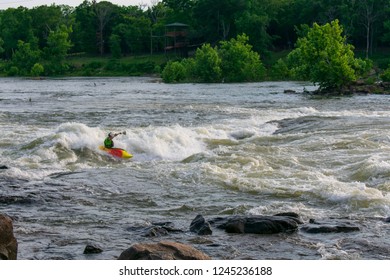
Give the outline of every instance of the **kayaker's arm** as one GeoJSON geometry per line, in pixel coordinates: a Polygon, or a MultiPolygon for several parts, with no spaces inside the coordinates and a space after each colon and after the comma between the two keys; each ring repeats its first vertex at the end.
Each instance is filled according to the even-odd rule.
{"type": "Polygon", "coordinates": [[[126,131],[122,131],[124,132],[112,133],[108,134],[112,136],[110,136],[111,138],[112,139],[117,136],[121,134],[126,135],[126,131]]]}
{"type": "Polygon", "coordinates": [[[126,131],[122,131],[124,132],[121,132],[114,134],[113,138],[114,137],[115,137],[121,134],[126,135],[126,131]]]}

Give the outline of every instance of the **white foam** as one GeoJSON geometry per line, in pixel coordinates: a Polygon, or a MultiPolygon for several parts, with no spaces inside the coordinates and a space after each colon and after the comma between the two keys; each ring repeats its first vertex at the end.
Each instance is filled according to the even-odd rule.
{"type": "Polygon", "coordinates": [[[104,131],[98,128],[91,128],[84,124],[80,123],[66,123],[59,126],[54,133],[55,134],[54,141],[70,149],[82,149],[87,147],[91,149],[96,149],[99,144],[103,143],[104,138],[106,137],[104,131]]]}
{"type": "Polygon", "coordinates": [[[203,152],[206,147],[199,134],[194,129],[183,127],[179,125],[177,125],[170,127],[155,127],[139,128],[132,130],[126,135],[127,139],[124,141],[127,147],[130,147],[133,152],[143,154],[146,159],[180,160],[197,153],[203,152]]]}

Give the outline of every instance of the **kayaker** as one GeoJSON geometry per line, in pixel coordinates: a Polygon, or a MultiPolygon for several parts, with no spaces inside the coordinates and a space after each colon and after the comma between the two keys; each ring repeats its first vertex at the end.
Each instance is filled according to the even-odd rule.
{"type": "Polygon", "coordinates": [[[120,134],[120,133],[115,134],[111,132],[107,135],[109,136],[104,140],[104,144],[105,148],[113,148],[114,146],[113,138],[120,134]]]}

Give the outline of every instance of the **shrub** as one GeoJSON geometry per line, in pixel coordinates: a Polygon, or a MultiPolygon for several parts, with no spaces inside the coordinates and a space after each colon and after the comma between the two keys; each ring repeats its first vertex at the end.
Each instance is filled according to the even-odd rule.
{"type": "Polygon", "coordinates": [[[252,50],[252,46],[248,44],[249,38],[244,34],[242,35],[238,35],[236,39],[232,39],[229,41],[225,41],[221,42],[219,53],[222,62],[221,63],[222,74],[226,82],[245,82],[258,81],[263,78],[265,73],[265,69],[260,59],[260,55],[252,50]]]}
{"type": "Polygon", "coordinates": [[[181,63],[183,66],[185,70],[185,76],[187,80],[196,80],[195,67],[195,63],[196,65],[195,59],[191,58],[186,58],[181,61],[181,63]]]}
{"type": "Polygon", "coordinates": [[[165,67],[162,73],[162,77],[163,81],[167,83],[180,82],[186,79],[186,70],[185,68],[180,62],[176,61],[169,61],[165,67]]]}
{"type": "Polygon", "coordinates": [[[10,76],[17,76],[19,74],[19,70],[18,67],[14,66],[11,66],[9,70],[7,71],[7,75],[10,76]]]}
{"type": "Polygon", "coordinates": [[[216,48],[212,48],[210,44],[206,44],[199,48],[198,48],[195,55],[194,72],[196,76],[200,81],[205,82],[220,82],[222,73],[221,66],[221,60],[218,54],[218,50],[216,48]]]}
{"type": "Polygon", "coordinates": [[[386,69],[380,76],[381,80],[385,82],[390,82],[390,65],[389,68],[386,69]]]}
{"type": "Polygon", "coordinates": [[[43,72],[44,74],[44,67],[39,63],[35,63],[31,70],[31,75],[35,77],[37,77],[41,75],[43,72]]]}
{"type": "Polygon", "coordinates": [[[289,79],[291,78],[291,74],[289,69],[288,68],[287,64],[283,59],[279,59],[272,67],[269,74],[272,79],[275,80],[284,80],[289,79]]]}

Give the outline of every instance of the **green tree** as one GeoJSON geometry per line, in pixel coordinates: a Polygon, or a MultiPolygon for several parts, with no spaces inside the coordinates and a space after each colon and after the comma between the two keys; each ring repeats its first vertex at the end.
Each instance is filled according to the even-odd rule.
{"type": "Polygon", "coordinates": [[[264,54],[267,53],[267,50],[271,49],[272,45],[274,39],[270,33],[270,26],[272,21],[279,21],[277,14],[278,10],[284,8],[284,4],[287,0],[267,0],[263,1],[253,0],[249,0],[247,4],[248,8],[238,17],[236,21],[237,29],[237,33],[240,34],[244,33],[248,35],[249,39],[249,43],[253,46],[253,48],[256,52],[264,54]]]}
{"type": "Polygon", "coordinates": [[[4,51],[4,50],[3,46],[4,42],[0,36],[0,56],[4,51]]]}
{"type": "Polygon", "coordinates": [[[32,29],[34,36],[38,38],[38,44],[40,49],[46,47],[48,37],[51,31],[58,29],[60,25],[72,26],[72,20],[68,20],[70,16],[65,14],[67,8],[64,6],[58,6],[53,4],[49,6],[44,5],[35,7],[28,11],[31,17],[31,21],[32,29]]]}
{"type": "Polygon", "coordinates": [[[98,49],[97,48],[96,35],[97,23],[96,16],[93,9],[92,5],[89,1],[85,0],[79,5],[75,8],[74,13],[75,22],[73,28],[74,31],[71,35],[71,39],[74,44],[73,50],[76,52],[85,52],[89,54],[96,54],[98,49]]]}
{"type": "Polygon", "coordinates": [[[165,23],[169,23],[178,22],[190,24],[190,22],[193,18],[193,13],[194,7],[198,1],[188,0],[162,0],[162,3],[168,8],[165,15],[167,22],[165,23]]]}
{"type": "Polygon", "coordinates": [[[207,41],[212,43],[221,40],[227,40],[236,35],[236,21],[244,11],[248,10],[248,1],[244,0],[199,0],[194,2],[195,4],[193,9],[194,17],[197,21],[197,27],[203,30],[203,34],[207,41]]]}
{"type": "Polygon", "coordinates": [[[244,34],[242,35],[238,35],[236,39],[232,39],[228,41],[222,41],[220,45],[219,51],[219,55],[221,59],[221,63],[222,75],[225,82],[245,82],[258,81],[263,78],[265,73],[265,69],[260,59],[260,55],[252,50],[252,46],[248,44],[249,38],[244,34]]]}
{"type": "Polygon", "coordinates": [[[41,58],[41,51],[36,48],[37,47],[32,47],[30,43],[26,43],[20,40],[18,42],[17,48],[11,60],[11,68],[14,67],[14,69],[18,69],[18,74],[24,76],[25,76],[29,75],[32,68],[34,64],[39,62],[41,58]]]}
{"type": "Polygon", "coordinates": [[[105,53],[105,49],[106,41],[110,41],[108,39],[110,35],[110,22],[114,16],[115,8],[116,6],[111,3],[112,2],[104,1],[99,2],[93,1],[92,4],[94,13],[95,13],[97,21],[97,29],[96,31],[97,43],[100,55],[102,55],[105,53]]]}
{"type": "Polygon", "coordinates": [[[112,57],[118,59],[122,56],[121,45],[121,39],[119,35],[113,34],[110,37],[110,49],[112,57]]]}
{"type": "Polygon", "coordinates": [[[128,7],[125,13],[121,15],[120,23],[116,25],[113,29],[112,34],[119,36],[120,42],[121,50],[123,54],[132,54],[145,52],[150,50],[150,40],[151,24],[150,19],[146,17],[144,13],[137,7],[128,7]]]}
{"type": "Polygon", "coordinates": [[[26,8],[20,7],[16,9],[10,8],[1,12],[0,16],[0,36],[4,41],[3,47],[4,49],[4,55],[7,59],[11,58],[15,50],[18,46],[18,41],[20,40],[35,45],[36,39],[33,34],[33,31],[31,25],[31,17],[28,9],[26,8]]]}
{"type": "Polygon", "coordinates": [[[383,21],[388,18],[388,14],[386,15],[385,11],[389,9],[390,5],[389,0],[360,0],[358,1],[354,1],[352,6],[354,7],[356,20],[359,26],[363,26],[364,30],[361,34],[364,34],[366,46],[366,56],[367,60],[372,53],[373,45],[376,39],[375,28],[376,30],[379,21],[383,25],[383,21]]]}
{"type": "Polygon", "coordinates": [[[151,37],[150,40],[150,49],[151,53],[158,51],[163,50],[165,46],[165,42],[163,37],[161,36],[165,31],[165,26],[167,23],[167,14],[169,13],[170,9],[165,5],[162,2],[158,2],[150,7],[146,12],[147,15],[150,20],[151,24],[151,28],[150,32],[151,37]]]}
{"type": "Polygon", "coordinates": [[[70,26],[69,28],[62,24],[56,31],[50,31],[49,35],[47,39],[47,46],[44,50],[44,55],[49,64],[47,71],[51,74],[62,74],[66,70],[65,59],[67,54],[69,50],[72,46],[72,44],[69,38],[70,33],[72,32],[72,28],[70,26]]]}
{"type": "Polygon", "coordinates": [[[209,44],[205,44],[200,48],[197,49],[195,56],[195,74],[198,79],[203,82],[219,82],[221,79],[222,70],[221,72],[221,60],[218,54],[218,49],[214,48],[209,44]]]}
{"type": "Polygon", "coordinates": [[[346,37],[342,35],[343,30],[338,21],[336,20],[321,26],[316,23],[308,31],[305,37],[299,38],[297,42],[296,47],[288,56],[289,63],[292,71],[296,77],[303,79],[307,79],[314,83],[318,83],[321,89],[330,89],[334,88],[339,89],[357,79],[360,72],[367,65],[363,61],[354,57],[353,46],[346,43],[346,37]]]}

